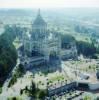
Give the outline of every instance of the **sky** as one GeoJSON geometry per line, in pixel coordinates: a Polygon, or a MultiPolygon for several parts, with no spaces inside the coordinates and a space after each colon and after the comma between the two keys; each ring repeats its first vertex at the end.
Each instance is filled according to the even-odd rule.
{"type": "Polygon", "coordinates": [[[0,8],[55,8],[58,7],[56,8],[69,7],[99,7],[99,0],[0,0],[0,8]]]}

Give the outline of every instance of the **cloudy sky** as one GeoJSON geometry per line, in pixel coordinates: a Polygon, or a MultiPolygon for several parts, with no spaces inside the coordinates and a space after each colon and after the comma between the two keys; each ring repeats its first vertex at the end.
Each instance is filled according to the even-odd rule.
{"type": "Polygon", "coordinates": [[[0,8],[46,8],[61,7],[99,7],[99,0],[0,0],[0,8]]]}

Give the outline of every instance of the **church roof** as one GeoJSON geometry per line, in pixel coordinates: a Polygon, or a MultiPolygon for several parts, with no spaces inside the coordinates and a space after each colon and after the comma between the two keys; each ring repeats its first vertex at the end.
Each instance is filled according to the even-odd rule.
{"type": "Polygon", "coordinates": [[[34,25],[46,25],[46,23],[43,19],[40,13],[40,9],[39,8],[38,14],[33,24],[34,25]]]}

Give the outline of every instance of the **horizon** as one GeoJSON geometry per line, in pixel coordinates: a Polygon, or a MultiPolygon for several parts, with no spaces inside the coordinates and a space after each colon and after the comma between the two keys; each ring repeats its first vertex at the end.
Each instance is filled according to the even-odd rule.
{"type": "Polygon", "coordinates": [[[37,1],[33,0],[20,0],[22,1],[18,0],[0,0],[0,8],[69,8],[73,7],[71,8],[88,7],[86,8],[90,7],[94,7],[92,8],[97,7],[99,8],[99,1],[97,0],[35,0],[37,1]]]}

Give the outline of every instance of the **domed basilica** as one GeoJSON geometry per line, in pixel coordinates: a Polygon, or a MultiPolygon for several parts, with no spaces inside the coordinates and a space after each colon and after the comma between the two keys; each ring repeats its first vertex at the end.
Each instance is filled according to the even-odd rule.
{"type": "Polygon", "coordinates": [[[61,43],[60,34],[57,32],[52,32],[47,29],[47,24],[42,17],[40,13],[40,10],[39,10],[36,18],[32,24],[32,26],[30,27],[32,27],[28,34],[26,32],[23,36],[23,40],[24,52],[25,57],[24,55],[24,62],[25,64],[29,64],[30,66],[34,65],[38,65],[43,63],[47,63],[51,62],[50,63],[54,61],[56,61],[60,62],[61,56],[60,57],[61,43]]]}

